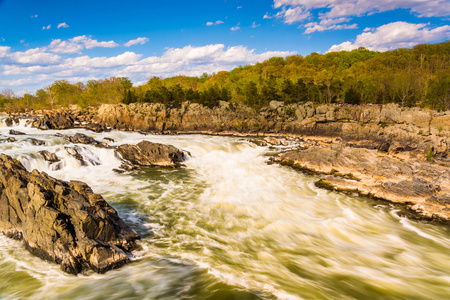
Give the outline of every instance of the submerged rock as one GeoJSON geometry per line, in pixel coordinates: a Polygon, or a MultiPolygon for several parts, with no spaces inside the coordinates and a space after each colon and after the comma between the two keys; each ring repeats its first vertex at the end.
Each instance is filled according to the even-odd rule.
{"type": "Polygon", "coordinates": [[[180,163],[185,159],[186,155],[184,152],[170,145],[165,145],[157,143],[153,143],[148,141],[143,141],[135,145],[129,145],[127,144],[121,145],[117,148],[117,152],[126,160],[136,165],[145,166],[175,167],[180,167],[180,163]]]}
{"type": "Polygon", "coordinates": [[[14,135],[26,135],[25,133],[11,129],[9,132],[9,134],[14,135]]]}
{"type": "Polygon", "coordinates": [[[41,146],[46,144],[45,142],[37,139],[31,138],[26,139],[31,142],[34,146],[41,146]]]}
{"type": "Polygon", "coordinates": [[[82,182],[76,181],[67,182],[55,179],[42,172],[35,170],[30,173],[24,168],[20,162],[1,153],[0,158],[0,231],[11,237],[22,239],[30,252],[44,259],[58,263],[65,272],[76,274],[87,270],[91,270],[101,273],[122,266],[130,261],[128,256],[130,251],[136,248],[136,240],[141,237],[119,217],[117,213],[100,195],[93,193],[89,186],[82,182]]]}

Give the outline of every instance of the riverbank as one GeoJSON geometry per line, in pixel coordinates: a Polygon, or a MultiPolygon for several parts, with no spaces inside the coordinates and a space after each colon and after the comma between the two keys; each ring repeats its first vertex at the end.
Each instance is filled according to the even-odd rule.
{"type": "Polygon", "coordinates": [[[98,132],[113,129],[163,134],[198,134],[243,136],[276,137],[259,144],[286,145],[285,152],[272,160],[278,163],[291,166],[308,173],[320,174],[324,176],[317,184],[321,187],[404,204],[411,212],[410,217],[450,224],[450,174],[448,170],[450,153],[450,112],[439,112],[414,108],[402,108],[396,105],[346,106],[331,105],[295,104],[285,105],[281,102],[272,101],[269,106],[257,112],[243,106],[236,107],[227,102],[221,102],[219,106],[210,108],[194,103],[183,103],[182,108],[168,108],[160,104],[103,105],[98,108],[81,109],[77,106],[61,110],[32,112],[34,127],[41,128],[63,129],[75,127],[82,127],[98,132]]]}

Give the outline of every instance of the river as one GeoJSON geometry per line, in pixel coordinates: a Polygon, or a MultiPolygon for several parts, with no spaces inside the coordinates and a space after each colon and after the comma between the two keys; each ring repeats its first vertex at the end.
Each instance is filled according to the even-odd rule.
{"type": "Polygon", "coordinates": [[[257,146],[241,138],[194,135],[145,135],[140,133],[116,131],[97,133],[79,129],[52,131],[43,131],[25,126],[25,121],[8,128],[3,121],[0,125],[0,151],[20,160],[29,171],[37,169],[59,179],[84,181],[105,198],[142,237],[140,249],[134,252],[133,262],[123,267],[100,275],[92,273],[75,276],[62,272],[59,266],[34,257],[24,249],[22,242],[0,235],[0,299],[446,299],[450,294],[450,233],[447,227],[408,220],[398,215],[398,207],[364,198],[354,197],[320,189],[314,186],[319,177],[304,175],[287,167],[267,164],[268,156],[274,150],[257,146]],[[86,145],[74,145],[54,135],[58,132],[70,136],[80,131],[101,141],[105,137],[115,140],[110,145],[134,144],[144,140],[171,145],[190,152],[191,156],[181,169],[146,168],[142,174],[119,174],[114,171],[121,163],[112,150],[86,145]],[[42,150],[53,152],[62,160],[58,163],[49,164],[37,153],[42,150]],[[64,147],[78,147],[85,160],[84,164],[69,155],[64,147]],[[6,142],[10,128],[27,134],[15,135],[16,142],[6,142]],[[28,138],[45,141],[46,145],[34,146],[28,138]]]}

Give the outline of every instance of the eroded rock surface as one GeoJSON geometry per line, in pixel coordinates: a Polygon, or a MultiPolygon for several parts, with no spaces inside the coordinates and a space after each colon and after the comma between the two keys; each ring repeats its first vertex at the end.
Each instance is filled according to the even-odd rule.
{"type": "Polygon", "coordinates": [[[410,209],[427,219],[439,219],[450,224],[450,169],[445,165],[429,162],[424,159],[411,158],[407,159],[403,157],[385,153],[371,149],[349,147],[341,144],[315,145],[303,150],[284,153],[273,159],[277,162],[308,172],[327,175],[317,185],[321,187],[387,200],[392,202],[408,204],[410,209]]]}
{"type": "Polygon", "coordinates": [[[186,153],[170,145],[165,145],[157,143],[153,143],[148,141],[142,141],[136,145],[131,145],[127,144],[121,145],[117,148],[117,152],[126,160],[130,162],[135,165],[144,166],[175,167],[180,167],[181,162],[186,158],[186,153]]]}
{"type": "Polygon", "coordinates": [[[117,213],[100,195],[96,194],[84,183],[76,181],[67,182],[55,179],[42,172],[35,171],[27,172],[20,162],[1,153],[0,158],[0,231],[11,237],[23,239],[28,250],[39,257],[61,264],[62,269],[66,272],[74,274],[87,270],[91,270],[101,273],[122,266],[130,261],[127,254],[136,247],[136,241],[140,236],[120,218],[117,213]]]}

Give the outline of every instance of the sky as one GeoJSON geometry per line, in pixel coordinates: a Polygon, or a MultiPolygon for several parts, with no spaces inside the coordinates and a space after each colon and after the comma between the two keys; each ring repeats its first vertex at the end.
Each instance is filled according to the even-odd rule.
{"type": "Polygon", "coordinates": [[[411,47],[420,43],[434,43],[450,40],[450,0],[216,0],[155,1],[151,0],[76,0],[0,0],[0,91],[11,90],[18,95],[34,92],[59,80],[67,80],[72,83],[116,77],[127,77],[136,85],[145,84],[153,75],[164,78],[178,75],[197,76],[232,69],[237,66],[261,62],[273,56],[307,55],[313,52],[323,53],[364,47],[376,51],[385,51],[403,47],[411,47]]]}

